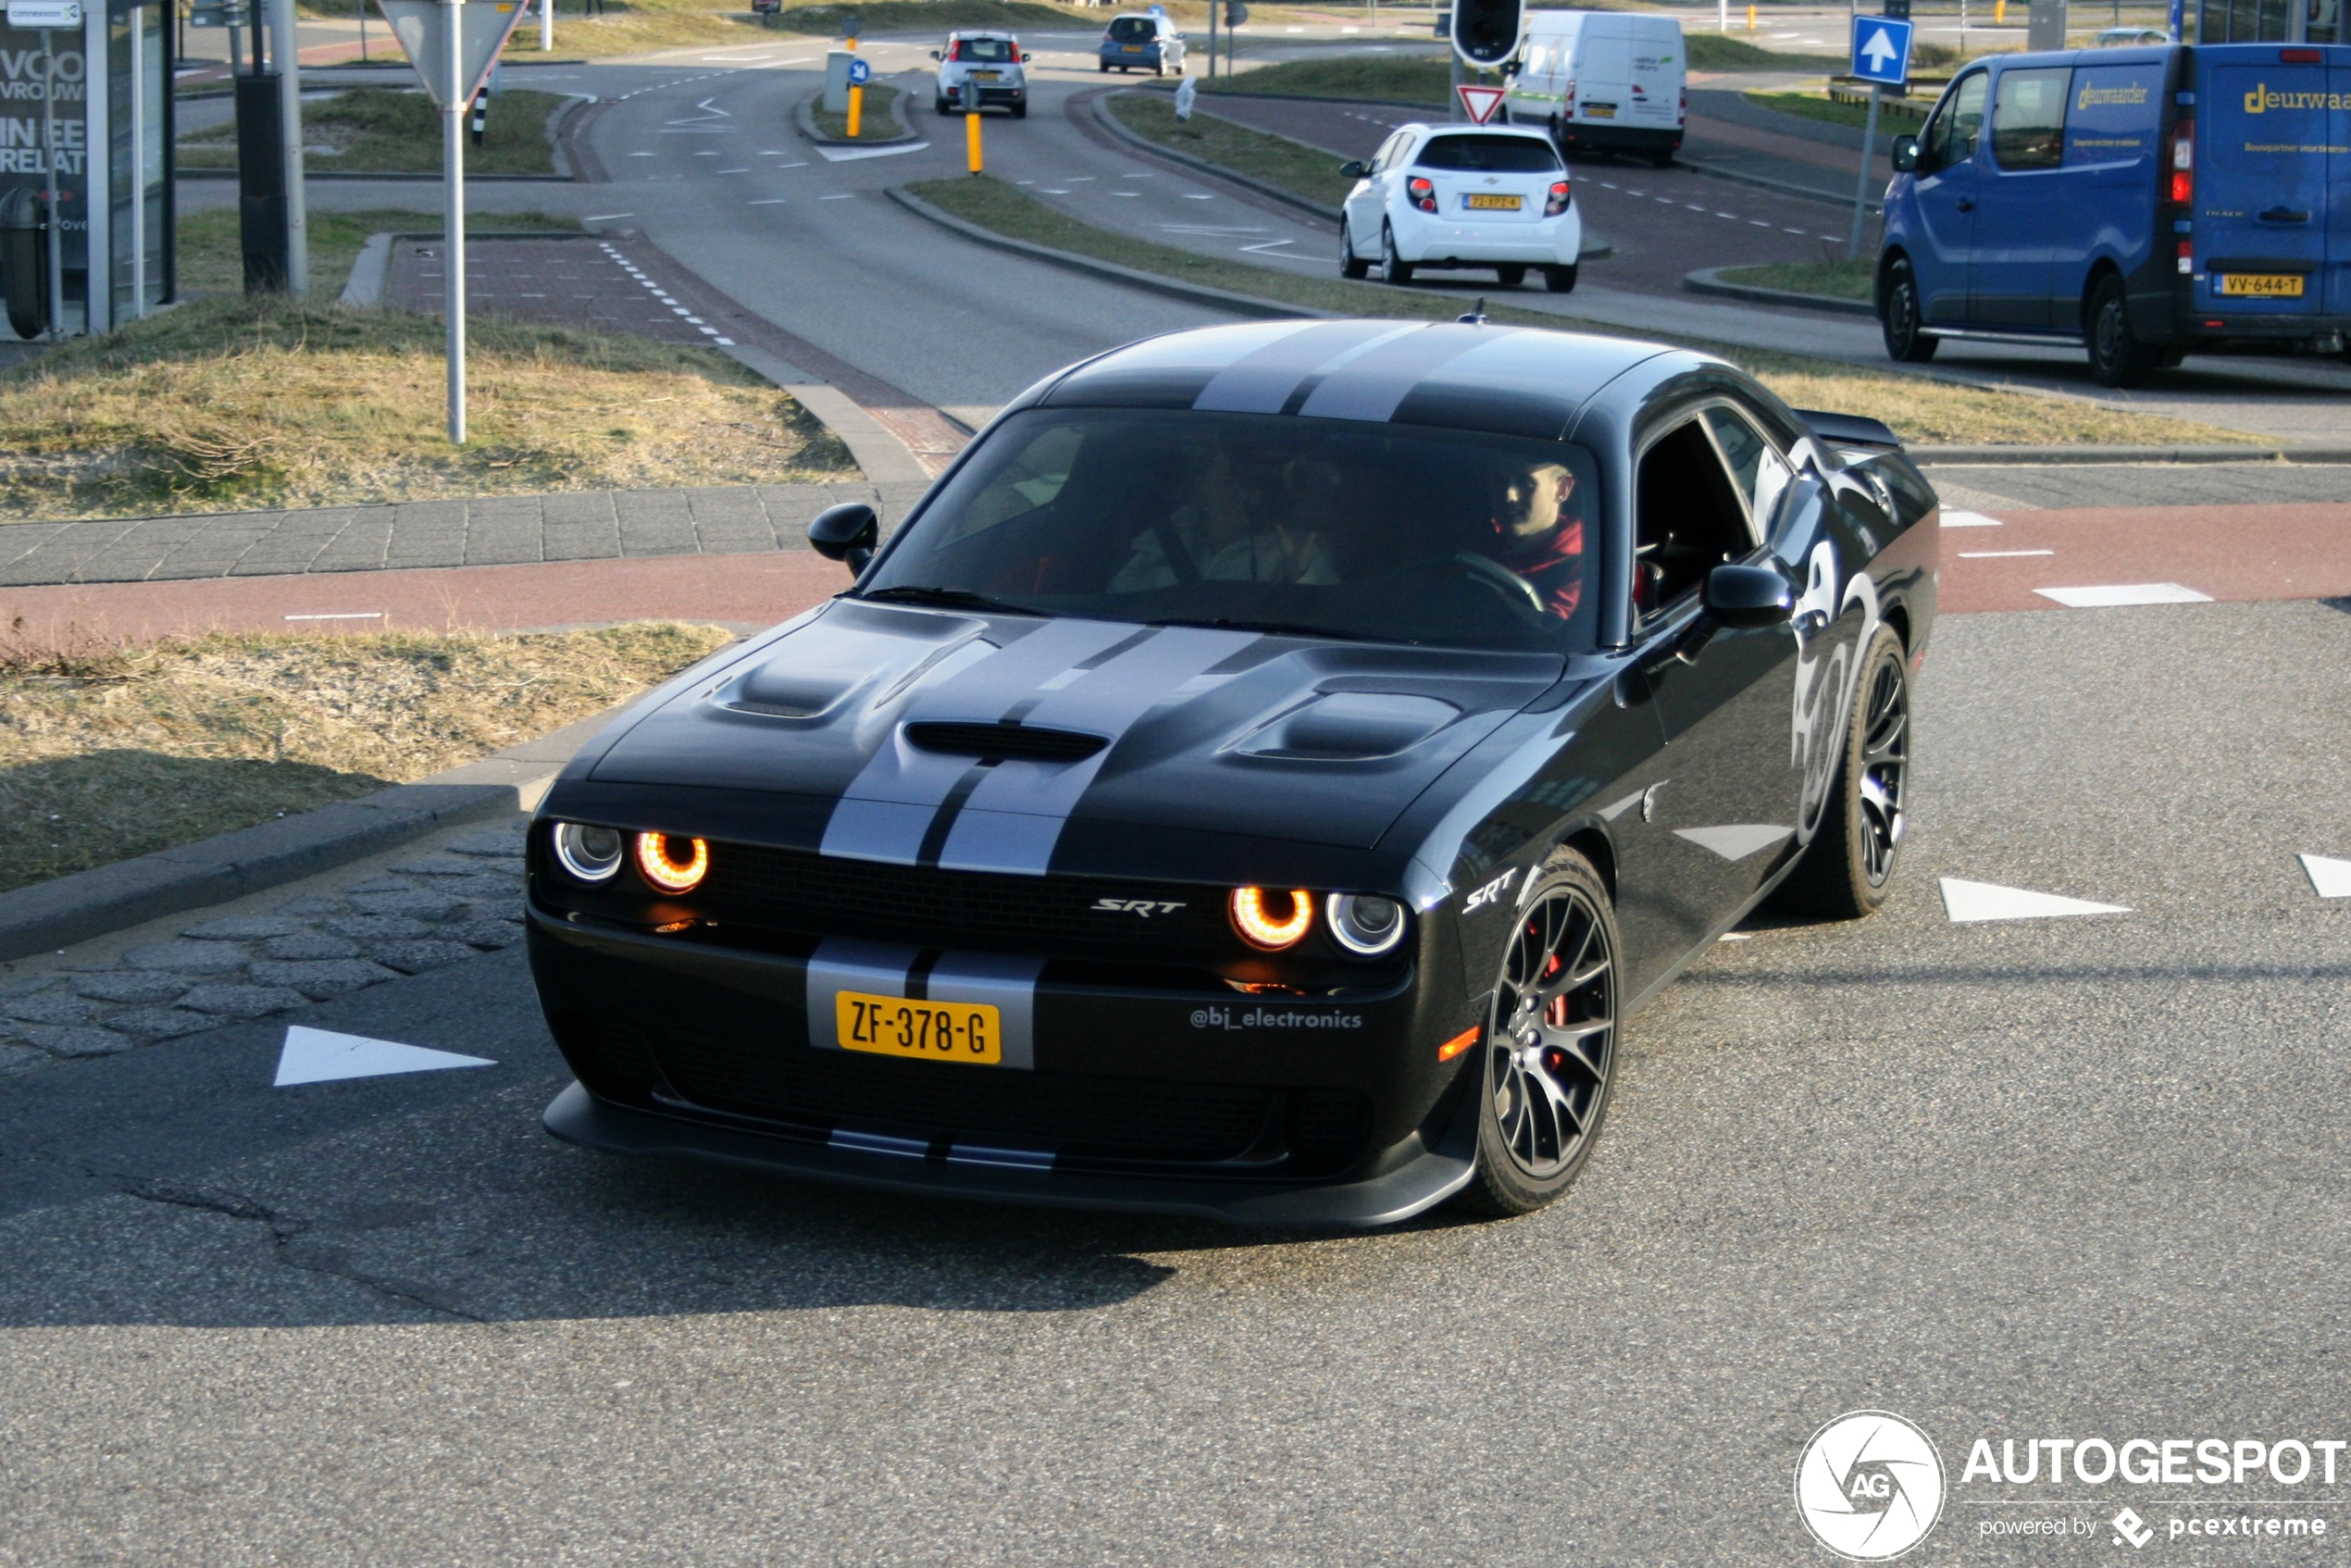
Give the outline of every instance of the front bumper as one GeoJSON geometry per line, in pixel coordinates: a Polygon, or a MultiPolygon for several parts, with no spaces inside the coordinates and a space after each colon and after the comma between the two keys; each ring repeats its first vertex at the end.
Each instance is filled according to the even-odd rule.
{"type": "Polygon", "coordinates": [[[976,104],[980,107],[1007,106],[1025,103],[1026,95],[1024,84],[985,83],[964,82],[945,88],[941,95],[953,106],[969,107],[976,104]]]}
{"type": "Polygon", "coordinates": [[[746,950],[571,918],[533,902],[528,932],[533,974],[551,1028],[579,1082],[548,1109],[547,1128],[560,1138],[616,1152],[671,1153],[874,1187],[1018,1201],[1200,1214],[1248,1223],[1371,1226],[1393,1223],[1441,1201],[1467,1180],[1474,1134],[1452,1126],[1466,1101],[1460,1062],[1439,1065],[1433,1048],[1462,1004],[1433,1010],[1414,975],[1343,999],[1262,998],[1012,955],[926,951],[926,990],[889,991],[889,950],[870,942],[746,950]],[[913,1061],[835,1049],[810,1024],[832,1014],[829,988],[1002,1003],[1003,1067],[913,1061]]]}

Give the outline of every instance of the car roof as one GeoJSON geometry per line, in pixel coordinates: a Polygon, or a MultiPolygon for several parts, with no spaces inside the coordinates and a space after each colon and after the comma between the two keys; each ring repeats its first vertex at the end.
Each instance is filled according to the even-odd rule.
{"type": "Polygon", "coordinates": [[[1034,401],[1047,406],[1183,409],[1390,421],[1557,440],[1596,393],[1633,367],[1661,357],[1715,365],[1709,356],[1652,343],[1544,329],[1376,319],[1287,320],[1199,328],[1144,340],[1087,361],[1040,389],[1034,401]]]}
{"type": "Polygon", "coordinates": [[[950,41],[994,40],[1012,41],[1015,35],[1010,32],[989,29],[955,30],[947,34],[950,41]]]}
{"type": "Polygon", "coordinates": [[[1396,129],[1404,131],[1429,131],[1436,135],[1457,134],[1492,135],[1551,142],[1549,132],[1542,128],[1504,124],[1479,126],[1454,124],[1433,125],[1427,122],[1410,122],[1396,129]]]}

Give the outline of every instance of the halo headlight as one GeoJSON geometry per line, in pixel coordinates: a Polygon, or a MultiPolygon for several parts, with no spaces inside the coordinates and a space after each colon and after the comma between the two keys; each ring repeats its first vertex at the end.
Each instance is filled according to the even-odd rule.
{"type": "Polygon", "coordinates": [[[1403,939],[1407,924],[1401,905],[1390,899],[1375,895],[1332,893],[1325,902],[1326,917],[1334,938],[1350,953],[1366,957],[1379,956],[1395,949],[1403,939]]]}
{"type": "Polygon", "coordinates": [[[641,832],[636,837],[636,862],[640,873],[650,885],[664,892],[678,894],[690,891],[702,881],[709,866],[709,851],[705,840],[654,832],[641,832]]]}
{"type": "Polygon", "coordinates": [[[1295,946],[1308,935],[1313,922],[1313,900],[1311,892],[1247,887],[1235,890],[1229,899],[1230,915],[1236,929],[1252,947],[1278,952],[1295,946]]]}
{"type": "Polygon", "coordinates": [[[609,880],[619,869],[624,855],[624,835],[613,828],[573,823],[556,823],[553,833],[554,851],[560,865],[571,877],[584,883],[596,884],[609,880]]]}

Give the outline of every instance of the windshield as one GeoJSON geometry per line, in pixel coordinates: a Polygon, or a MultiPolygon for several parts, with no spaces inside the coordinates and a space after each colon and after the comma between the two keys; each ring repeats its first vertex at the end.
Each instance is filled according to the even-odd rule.
{"type": "Polygon", "coordinates": [[[1013,44],[1008,41],[989,38],[957,40],[949,57],[955,60],[993,63],[1007,63],[1014,59],[1013,44]]]}
{"type": "Polygon", "coordinates": [[[1597,597],[1587,579],[1598,500],[1596,465],[1586,451],[1564,443],[1370,422],[1184,411],[1030,409],[1005,421],[889,549],[857,591],[1105,619],[1211,625],[1455,647],[1562,653],[1592,647],[1597,597]]]}
{"type": "Polygon", "coordinates": [[[1435,136],[1415,157],[1415,166],[1427,168],[1487,172],[1549,172],[1561,168],[1557,153],[1547,141],[1534,137],[1462,134],[1435,136]]]}
{"type": "Polygon", "coordinates": [[[1151,19],[1138,17],[1124,17],[1114,19],[1109,30],[1109,36],[1114,39],[1129,42],[1150,40],[1155,34],[1155,25],[1151,19]]]}

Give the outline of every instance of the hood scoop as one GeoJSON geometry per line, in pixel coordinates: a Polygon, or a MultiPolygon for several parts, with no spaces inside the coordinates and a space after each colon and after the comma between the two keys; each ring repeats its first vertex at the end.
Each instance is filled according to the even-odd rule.
{"type": "Polygon", "coordinates": [[[1077,731],[1000,722],[921,721],[905,725],[904,737],[910,744],[923,751],[998,760],[1018,759],[1068,763],[1081,761],[1103,750],[1108,743],[1106,737],[1077,731]]]}
{"type": "Polygon", "coordinates": [[[1461,717],[1461,710],[1452,703],[1426,696],[1369,691],[1325,691],[1247,735],[1234,749],[1245,755],[1297,762],[1363,762],[1393,757],[1420,744],[1461,717]]]}

